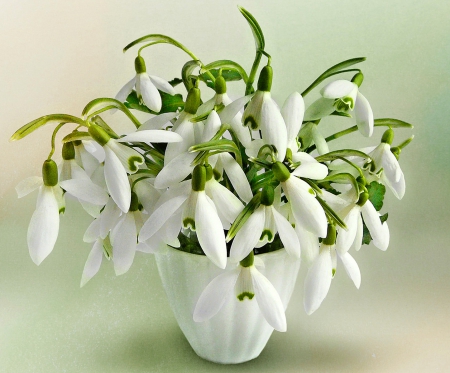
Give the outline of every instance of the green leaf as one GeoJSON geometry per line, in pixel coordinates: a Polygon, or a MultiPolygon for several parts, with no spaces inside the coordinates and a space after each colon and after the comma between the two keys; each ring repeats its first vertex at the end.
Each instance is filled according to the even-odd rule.
{"type": "Polygon", "coordinates": [[[321,183],[323,182],[327,182],[341,184],[346,184],[351,183],[356,192],[357,195],[359,195],[359,186],[355,178],[351,174],[347,173],[340,173],[338,174],[332,175],[325,178],[320,181],[321,183]]]}
{"type": "Polygon", "coordinates": [[[88,132],[80,131],[74,131],[63,138],[62,141],[64,143],[70,142],[78,140],[92,140],[92,138],[88,132]]]}
{"type": "Polygon", "coordinates": [[[91,101],[87,104],[83,110],[82,115],[87,119],[88,119],[105,111],[113,109],[117,109],[123,112],[133,123],[138,129],[141,125],[141,124],[137,118],[135,117],[123,103],[115,99],[111,98],[98,98],[91,101]]]}
{"type": "Polygon", "coordinates": [[[346,225],[344,222],[332,208],[322,199],[318,196],[316,194],[316,198],[321,205],[325,212],[328,217],[341,227],[345,229],[347,229],[346,225]]]}
{"type": "Polygon", "coordinates": [[[313,140],[312,131],[313,128],[316,124],[312,122],[308,122],[303,124],[299,132],[298,136],[298,140],[300,143],[300,150],[303,151],[307,149],[311,144],[313,140]]]}
{"type": "MultiPolygon", "coordinates": [[[[360,57],[356,58],[353,58],[339,63],[335,65],[328,69],[317,78],[302,94],[303,97],[307,95],[310,91],[326,79],[336,74],[351,71],[349,70],[344,70],[344,69],[358,63],[365,61],[367,59],[364,57],[360,57]]],[[[355,69],[355,71],[360,71],[359,69],[355,69]]]]}
{"type": "Polygon", "coordinates": [[[257,193],[250,201],[241,212],[231,226],[226,238],[228,243],[235,236],[245,223],[254,211],[259,207],[261,198],[261,193],[257,193]]]}
{"type": "MultiPolygon", "coordinates": [[[[242,79],[240,73],[234,70],[222,70],[222,77],[227,81],[238,81],[242,79]]],[[[215,88],[215,84],[207,73],[203,73],[198,77],[204,82],[205,82],[208,87],[213,89],[215,88]]],[[[209,74],[210,72],[216,78],[219,74],[219,70],[215,69],[211,70],[209,70],[209,74]]]]}
{"type": "Polygon", "coordinates": [[[162,101],[162,105],[161,109],[159,113],[154,112],[147,108],[145,105],[140,103],[136,93],[136,91],[132,91],[127,98],[125,105],[128,108],[148,113],[156,114],[161,114],[169,112],[175,112],[178,110],[183,110],[184,106],[184,102],[181,94],[171,95],[161,91],[158,92],[161,94],[162,101]]]}
{"type": "Polygon", "coordinates": [[[170,84],[174,87],[182,83],[183,82],[182,79],[178,78],[176,78],[172,79],[170,82],[169,80],[169,84],[170,84]]]}
{"type": "Polygon", "coordinates": [[[46,115],[37,119],[36,119],[20,128],[11,136],[10,141],[14,141],[19,140],[25,137],[39,128],[47,124],[73,123],[83,126],[86,126],[85,122],[81,119],[77,117],[69,115],[63,114],[53,114],[49,115],[46,115]]]}
{"type": "MultiPolygon", "coordinates": [[[[362,244],[369,245],[372,240],[372,238],[369,231],[367,227],[364,222],[363,227],[363,233],[362,244]]],[[[382,223],[386,221],[388,218],[388,213],[383,214],[385,215],[380,216],[380,220],[382,223]]]]}
{"type": "Polygon", "coordinates": [[[252,31],[255,40],[256,48],[260,50],[264,50],[265,46],[265,41],[263,33],[261,28],[256,20],[253,16],[252,14],[242,7],[238,7],[238,8],[242,14],[246,19],[252,31]]]}
{"type": "Polygon", "coordinates": [[[363,152],[357,150],[351,149],[344,149],[340,150],[334,151],[324,154],[315,158],[318,162],[323,162],[336,160],[336,159],[354,156],[360,157],[364,159],[369,159],[370,157],[366,154],[363,152]]]}
{"type": "Polygon", "coordinates": [[[373,181],[367,187],[369,195],[369,199],[377,211],[380,211],[383,205],[383,202],[386,189],[384,185],[375,181],[373,181]]]}
{"type": "Polygon", "coordinates": [[[201,70],[202,75],[201,76],[205,75],[204,72],[211,71],[215,78],[216,76],[217,78],[219,69],[223,69],[222,75],[226,81],[233,81],[243,79],[246,84],[248,78],[247,74],[243,67],[237,63],[231,60],[218,60],[204,66],[201,70]],[[239,77],[236,76],[238,73],[239,77]]]}
{"type": "Polygon", "coordinates": [[[374,122],[374,126],[385,126],[393,128],[414,128],[414,126],[406,122],[399,120],[391,118],[382,118],[380,119],[375,119],[374,122]]]}

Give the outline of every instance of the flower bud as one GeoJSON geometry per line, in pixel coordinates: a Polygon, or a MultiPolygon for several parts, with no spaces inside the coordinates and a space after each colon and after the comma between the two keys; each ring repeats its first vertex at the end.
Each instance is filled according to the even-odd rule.
{"type": "Polygon", "coordinates": [[[65,160],[71,160],[75,158],[75,151],[73,142],[66,142],[68,143],[64,143],[62,149],[62,158],[65,160]]]}
{"type": "Polygon", "coordinates": [[[281,182],[285,182],[290,177],[290,173],[286,166],[282,163],[278,161],[272,165],[272,170],[276,179],[281,182]]]}
{"type": "Polygon", "coordinates": [[[359,195],[359,198],[357,202],[357,205],[362,206],[366,203],[369,198],[369,194],[366,190],[359,195]]]}
{"type": "Polygon", "coordinates": [[[202,165],[196,165],[192,173],[192,190],[195,191],[204,191],[205,189],[206,177],[206,167],[202,165]]]}
{"type": "Polygon", "coordinates": [[[351,82],[355,83],[358,87],[360,87],[364,79],[364,75],[360,72],[359,72],[352,78],[351,82]]]}
{"type": "Polygon", "coordinates": [[[140,74],[146,72],[146,66],[145,61],[141,56],[137,56],[135,60],[135,70],[137,74],[140,74]]]}
{"type": "Polygon", "coordinates": [[[328,224],[327,233],[326,239],[325,237],[322,242],[326,245],[327,245],[331,246],[335,244],[336,240],[336,229],[334,225],[332,224],[328,224]]]}
{"type": "Polygon", "coordinates": [[[187,96],[184,111],[191,114],[196,114],[197,110],[200,105],[200,91],[197,87],[192,87],[189,91],[189,92],[187,96]]]}
{"type": "Polygon", "coordinates": [[[106,145],[106,143],[110,140],[110,136],[107,133],[101,126],[93,124],[91,124],[88,129],[88,131],[92,138],[98,143],[102,146],[106,145]]]}
{"type": "Polygon", "coordinates": [[[42,171],[43,181],[45,186],[50,186],[52,187],[57,185],[58,181],[58,171],[56,163],[52,160],[51,159],[47,159],[43,164],[42,171]]]}
{"type": "Polygon", "coordinates": [[[216,93],[219,94],[223,94],[227,92],[227,89],[226,82],[222,75],[220,75],[216,78],[215,82],[215,86],[214,88],[216,93]]]}
{"type": "Polygon", "coordinates": [[[382,143],[386,143],[390,145],[392,144],[394,137],[394,132],[393,130],[389,128],[389,129],[385,131],[382,137],[381,141],[382,143]]]}
{"type": "Polygon", "coordinates": [[[274,188],[270,185],[265,185],[262,190],[261,195],[261,204],[266,206],[270,206],[273,205],[274,199],[274,188]]]}
{"type": "Polygon", "coordinates": [[[272,84],[273,70],[271,66],[266,65],[261,71],[259,76],[257,88],[259,91],[270,92],[272,84]]]}

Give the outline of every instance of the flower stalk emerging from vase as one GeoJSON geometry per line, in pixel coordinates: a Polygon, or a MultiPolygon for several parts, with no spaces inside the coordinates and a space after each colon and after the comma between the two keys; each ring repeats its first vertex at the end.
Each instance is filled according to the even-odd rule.
{"type": "Polygon", "coordinates": [[[377,248],[385,251],[390,243],[386,214],[380,215],[386,185],[400,200],[405,194],[405,179],[399,164],[400,153],[413,137],[393,147],[394,129],[413,127],[409,124],[392,118],[375,119],[370,104],[360,91],[364,76],[354,65],[363,62],[365,58],[350,59],[333,66],[318,77],[302,94],[295,92],[288,96],[281,110],[271,95],[271,88],[276,82],[270,56],[265,50],[264,36],[256,20],[245,9],[239,8],[252,29],[256,44],[255,60],[248,75],[242,66],[232,60],[217,60],[205,65],[193,52],[177,41],[165,35],[153,34],[137,39],[125,47],[124,52],[140,44],[135,61],[135,77],[125,84],[115,98],[99,98],[88,103],[80,117],[63,114],[45,115],[20,128],[10,139],[19,140],[45,124],[57,124],[51,140],[51,151],[43,166],[42,177],[30,177],[16,187],[19,198],[39,188],[38,202],[28,228],[28,246],[32,260],[38,265],[51,253],[57,240],[60,214],[65,210],[65,194],[73,195],[94,219],[85,234],[84,240],[93,244],[82,275],[82,287],[99,271],[103,258],[112,259],[116,275],[128,272],[137,251],[152,253],[163,251],[168,246],[197,255],[205,255],[223,272],[212,280],[200,295],[193,314],[194,321],[202,322],[214,317],[226,302],[256,302],[266,321],[277,330],[286,331],[285,309],[275,288],[264,275],[264,263],[258,254],[285,249],[293,262],[302,259],[309,268],[305,283],[304,308],[309,315],[320,306],[328,292],[339,261],[358,289],[361,282],[359,267],[349,251],[357,250],[372,240],[377,248]],[[169,82],[147,72],[146,60],[141,56],[142,50],[161,43],[167,43],[184,51],[191,59],[182,66],[181,75],[169,82]],[[377,127],[387,127],[378,145],[364,149],[339,148],[336,139],[357,131],[364,137],[371,137],[377,127]],[[106,123],[103,112],[120,110],[137,129],[127,134],[119,134],[106,123]],[[334,116],[348,117],[349,126],[324,138],[321,124],[334,116]],[[56,133],[65,125],[75,125],[73,131],[63,138],[62,161],[58,167],[54,160],[56,133]],[[243,82],[243,96],[232,101],[227,92],[227,84],[232,81],[243,82]],[[305,105],[304,97],[320,86],[320,97],[309,106],[305,105]],[[142,125],[132,111],[140,111],[150,116],[142,125]],[[261,61],[266,57],[268,62],[260,70],[256,90],[253,86],[261,61]],[[213,97],[204,99],[210,89],[213,97]],[[332,80],[338,73],[342,78],[332,80]]]}

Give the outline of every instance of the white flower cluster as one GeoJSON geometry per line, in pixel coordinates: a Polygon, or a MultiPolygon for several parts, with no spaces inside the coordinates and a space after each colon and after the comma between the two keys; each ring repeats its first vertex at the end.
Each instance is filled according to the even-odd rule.
{"type": "MultiPolygon", "coordinates": [[[[405,191],[405,180],[397,159],[403,146],[392,148],[393,130],[388,128],[378,146],[368,149],[339,149],[330,152],[328,143],[339,136],[324,138],[318,128],[321,120],[330,115],[352,116],[356,121],[355,129],[368,138],[373,134],[374,122],[372,110],[367,100],[359,91],[363,75],[359,73],[351,80],[337,80],[327,84],[321,90],[322,97],[306,109],[302,95],[296,92],[291,94],[280,109],[271,96],[272,70],[269,64],[261,69],[257,90],[233,101],[227,96],[225,71],[217,69],[205,79],[203,70],[195,84],[188,84],[192,74],[184,80],[188,93],[181,110],[164,110],[164,97],[172,99],[177,97],[174,87],[163,79],[147,74],[144,59],[138,55],[135,62],[136,76],[121,89],[115,99],[105,99],[88,106],[82,118],[71,119],[80,126],[65,139],[59,166],[49,157],[43,164],[43,178],[33,177],[25,180],[17,186],[19,198],[39,188],[37,205],[29,226],[28,244],[31,257],[38,266],[53,249],[58,235],[59,215],[64,212],[65,197],[74,197],[94,219],[84,235],[84,241],[93,244],[82,274],[81,287],[99,271],[103,257],[112,260],[117,276],[126,273],[132,265],[136,251],[154,253],[170,247],[205,255],[224,272],[213,279],[200,296],[193,314],[194,320],[200,322],[212,318],[226,302],[251,301],[255,298],[266,321],[277,330],[286,331],[285,310],[276,289],[264,275],[264,262],[257,254],[284,248],[294,261],[302,258],[309,268],[305,283],[304,308],[309,315],[316,310],[327,295],[339,261],[358,289],[361,281],[359,266],[348,251],[361,249],[365,225],[376,248],[386,250],[389,243],[389,232],[386,220],[379,215],[385,185],[401,200],[405,191]],[[136,131],[119,137],[100,117],[101,112],[112,108],[122,110],[136,125],[136,131]],[[154,113],[142,126],[124,104],[134,94],[136,98],[135,108],[154,113]],[[215,89],[214,98],[202,103],[198,84],[202,79],[215,89]]],[[[15,135],[18,139],[36,123],[40,126],[54,117],[46,116],[33,122],[15,135]]],[[[63,123],[71,121],[60,115],[53,120],[63,123]]],[[[380,125],[391,126],[394,120],[388,120],[380,125]]]]}

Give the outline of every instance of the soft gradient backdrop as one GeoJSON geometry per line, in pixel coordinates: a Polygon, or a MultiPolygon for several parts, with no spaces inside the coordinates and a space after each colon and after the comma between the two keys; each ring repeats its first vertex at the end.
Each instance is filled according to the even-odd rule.
{"type": "MultiPolygon", "coordinates": [[[[0,265],[0,372],[238,372],[448,372],[450,340],[449,210],[450,70],[450,4],[441,0],[311,1],[154,1],[81,0],[73,1],[41,0],[0,0],[0,100],[1,104],[0,265]],[[371,103],[376,118],[395,117],[414,124],[415,141],[401,155],[401,165],[406,176],[407,190],[403,201],[387,196],[391,244],[386,253],[367,245],[355,255],[362,272],[362,286],[358,292],[340,268],[328,296],[319,310],[308,317],[302,307],[304,268],[287,314],[288,332],[274,334],[259,359],[239,366],[223,367],[198,359],[183,337],[170,310],[152,256],[138,255],[132,268],[125,276],[115,277],[111,266],[106,264],[84,289],[79,290],[79,281],[90,246],[80,240],[90,220],[80,208],[69,202],[54,252],[37,268],[29,258],[26,242],[27,226],[35,205],[35,194],[17,201],[14,186],[26,176],[39,174],[42,163],[48,153],[52,128],[44,128],[17,143],[8,143],[9,136],[20,126],[40,116],[60,112],[79,115],[85,104],[94,97],[113,96],[133,74],[134,52],[120,52],[127,43],[147,33],[168,34],[191,48],[205,62],[229,57],[249,69],[255,52],[251,32],[236,7],[238,3],[253,13],[264,30],[268,52],[272,54],[275,73],[273,94],[280,104],[294,90],[301,91],[329,66],[348,58],[366,56],[368,61],[361,65],[366,78],[361,90],[371,103]]],[[[175,77],[188,57],[171,46],[159,45],[144,53],[150,72],[168,79],[175,77]]],[[[399,130],[394,144],[410,136],[411,130],[399,130]]],[[[342,128],[342,119],[324,126],[342,128]]],[[[317,90],[307,97],[308,104],[318,96],[317,90]]],[[[240,93],[243,87],[237,83],[229,88],[240,93]]],[[[122,120],[119,116],[113,120],[119,129],[122,120]]],[[[377,130],[374,136],[377,140],[383,131],[377,130]]]]}

